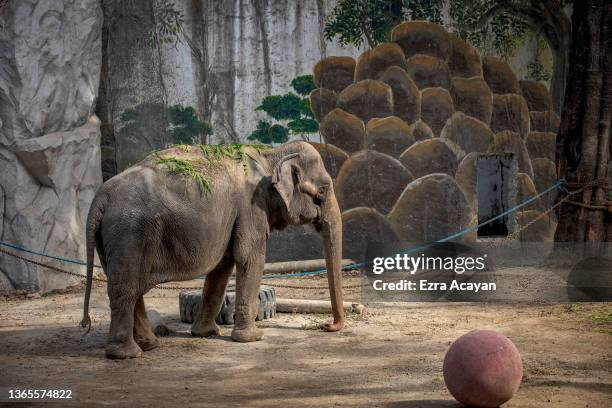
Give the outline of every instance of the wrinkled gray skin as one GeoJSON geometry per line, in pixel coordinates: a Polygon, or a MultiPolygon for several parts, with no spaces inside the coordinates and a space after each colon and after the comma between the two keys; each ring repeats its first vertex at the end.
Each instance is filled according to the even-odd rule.
{"type": "MultiPolygon", "coordinates": [[[[195,336],[210,336],[220,333],[215,319],[219,312],[231,272],[236,266],[236,290],[235,323],[231,336],[235,341],[248,342],[262,339],[262,331],[255,326],[258,292],[265,262],[266,242],[271,230],[284,228],[288,225],[312,223],[321,234],[323,240],[334,320],[322,328],[328,331],[340,331],[344,324],[341,279],[341,220],[332,182],[317,151],[306,142],[292,142],[273,149],[261,150],[245,147],[247,172],[239,161],[228,158],[206,166],[204,172],[210,191],[202,192],[196,181],[188,176],[170,174],[166,165],[156,163],[157,159],[153,156],[119,174],[106,182],[97,193],[91,205],[87,223],[87,284],[82,325],[86,327],[90,322],[88,312],[95,247],[108,280],[108,293],[111,311],[111,321],[106,354],[110,358],[140,357],[142,350],[154,349],[159,344],[149,325],[142,296],[157,284],[170,281],[188,280],[206,274],[203,292],[203,303],[190,331],[195,336]]],[[[176,147],[160,152],[160,156],[173,156],[185,158],[202,158],[202,151],[196,147],[176,147]]]]}

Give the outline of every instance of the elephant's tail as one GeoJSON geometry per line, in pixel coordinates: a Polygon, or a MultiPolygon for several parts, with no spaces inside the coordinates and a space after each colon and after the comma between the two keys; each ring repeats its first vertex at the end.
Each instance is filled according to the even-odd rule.
{"type": "Polygon", "coordinates": [[[92,203],[88,214],[86,226],[86,251],[87,255],[86,278],[86,285],[84,301],[83,319],[80,324],[82,328],[88,328],[84,335],[90,331],[91,327],[91,319],[89,315],[89,305],[92,285],[94,264],[94,253],[96,245],[96,239],[101,222],[104,213],[105,195],[97,194],[92,203]]]}

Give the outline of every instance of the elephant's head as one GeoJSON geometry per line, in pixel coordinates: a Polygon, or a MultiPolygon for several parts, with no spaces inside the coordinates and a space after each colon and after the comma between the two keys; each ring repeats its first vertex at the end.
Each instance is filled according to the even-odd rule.
{"type": "Polygon", "coordinates": [[[292,142],[264,153],[271,167],[272,190],[276,211],[281,213],[282,220],[276,224],[281,227],[288,224],[294,225],[312,223],[321,234],[323,242],[334,322],[324,326],[324,330],[335,331],[342,329],[345,320],[343,304],[341,260],[342,260],[342,228],[341,215],[334,191],[332,180],[325,168],[321,157],[314,147],[304,142],[292,142]]]}

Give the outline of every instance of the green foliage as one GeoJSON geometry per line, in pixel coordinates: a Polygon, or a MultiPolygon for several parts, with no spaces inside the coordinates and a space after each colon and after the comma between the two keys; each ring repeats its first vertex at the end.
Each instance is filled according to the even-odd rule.
{"type": "Polygon", "coordinates": [[[289,130],[283,126],[278,124],[273,125],[266,121],[260,120],[255,131],[250,134],[248,138],[250,140],[256,140],[262,143],[268,144],[277,143],[283,143],[288,141],[289,130]]]}
{"type": "Polygon", "coordinates": [[[410,16],[411,20],[424,20],[433,22],[438,24],[442,24],[442,14],[443,0],[404,0],[404,6],[407,10],[410,16]]]}
{"type": "Polygon", "coordinates": [[[542,49],[548,46],[542,36],[538,35],[536,40],[537,42],[536,52],[532,61],[526,65],[528,70],[527,79],[538,81],[549,81],[551,78],[551,72],[548,70],[546,68],[542,62],[542,49]]]}
{"type": "Polygon", "coordinates": [[[397,7],[397,2],[382,0],[340,0],[338,4],[333,10],[331,14],[326,18],[324,30],[324,35],[327,41],[331,41],[334,37],[338,36],[339,43],[344,46],[350,44],[360,47],[365,37],[369,46],[373,47],[377,44],[386,40],[389,36],[390,30],[394,25],[395,22],[403,18],[403,9],[401,6],[397,7]]]}
{"type": "MultiPolygon", "coordinates": [[[[488,38],[493,34],[492,48],[504,59],[508,59],[512,57],[517,47],[523,42],[528,31],[528,24],[522,19],[506,12],[503,12],[492,17],[488,24],[481,28],[471,31],[460,30],[459,35],[464,39],[484,53],[487,43],[488,38]]],[[[458,27],[467,27],[475,25],[495,4],[505,0],[454,0],[450,2],[450,15],[458,27]]]]}
{"type": "Polygon", "coordinates": [[[215,145],[199,144],[195,146],[184,144],[173,146],[178,148],[182,148],[184,153],[188,153],[192,147],[198,148],[202,154],[202,158],[181,158],[174,156],[163,156],[158,152],[151,153],[156,157],[155,164],[167,166],[169,174],[185,176],[193,179],[198,183],[201,192],[210,192],[210,186],[203,173],[203,169],[206,164],[210,164],[221,161],[224,157],[242,164],[245,174],[247,174],[248,168],[246,160],[247,155],[244,151],[245,147],[253,148],[258,151],[264,150],[269,148],[269,146],[258,144],[226,144],[215,145]]]}
{"type": "Polygon", "coordinates": [[[513,56],[514,52],[524,40],[528,27],[525,21],[506,13],[504,13],[494,17],[491,21],[490,25],[494,34],[493,48],[499,53],[502,58],[507,59],[513,56]]]}
{"type": "Polygon", "coordinates": [[[304,96],[308,96],[316,87],[314,80],[312,75],[304,75],[296,77],[292,80],[290,84],[293,89],[300,95],[304,96]]]}
{"type": "Polygon", "coordinates": [[[291,132],[295,134],[308,133],[316,133],[319,128],[318,123],[315,119],[309,118],[301,118],[288,122],[287,126],[291,132]]]}
{"type": "MultiPolygon", "coordinates": [[[[336,36],[341,46],[352,45],[359,47],[365,39],[371,47],[388,40],[391,29],[397,24],[405,20],[424,20],[442,24],[442,16],[443,0],[340,0],[326,21],[324,32],[326,40],[330,41],[336,36]]],[[[460,31],[460,36],[482,51],[485,47],[487,38],[492,36],[492,47],[504,59],[510,58],[524,39],[528,26],[526,22],[520,18],[507,13],[500,13],[492,18],[486,27],[472,31],[460,31]]],[[[497,3],[505,0],[450,0],[450,15],[459,27],[472,26],[497,3]]]]}
{"type": "Polygon", "coordinates": [[[316,133],[319,128],[318,124],[311,109],[308,96],[313,89],[317,88],[311,75],[299,76],[292,80],[290,84],[297,94],[292,92],[282,95],[274,95],[265,97],[256,110],[264,112],[273,119],[277,121],[287,121],[286,126],[278,123],[274,124],[264,120],[258,122],[256,130],[249,135],[248,139],[257,141],[268,144],[275,143],[283,143],[289,140],[289,134],[301,134],[316,133]]]}
{"type": "Polygon", "coordinates": [[[273,95],[264,98],[260,106],[255,109],[257,110],[265,112],[274,119],[279,120],[285,120],[299,118],[302,113],[303,113],[304,107],[302,103],[302,98],[291,92],[284,95],[273,95]]]}
{"type": "Polygon", "coordinates": [[[169,121],[171,126],[170,131],[174,144],[193,144],[197,136],[202,135],[206,136],[212,134],[212,128],[207,124],[198,119],[195,109],[190,106],[174,105],[168,108],[169,121]]]}
{"type": "Polygon", "coordinates": [[[154,48],[158,42],[161,44],[172,44],[176,45],[180,40],[180,36],[184,19],[183,13],[175,9],[173,4],[168,0],[155,0],[153,4],[153,10],[155,18],[155,25],[149,32],[149,44],[151,48],[154,48]]]}
{"type": "Polygon", "coordinates": [[[209,192],[209,185],[206,179],[200,169],[198,169],[194,160],[183,159],[173,156],[162,156],[157,153],[154,153],[157,159],[156,164],[162,164],[167,165],[169,174],[178,175],[193,178],[198,183],[201,192],[209,192]]]}
{"type": "Polygon", "coordinates": [[[589,318],[592,322],[599,323],[604,323],[611,324],[612,322],[612,312],[605,312],[604,310],[604,312],[596,314],[590,315],[589,318]]]}

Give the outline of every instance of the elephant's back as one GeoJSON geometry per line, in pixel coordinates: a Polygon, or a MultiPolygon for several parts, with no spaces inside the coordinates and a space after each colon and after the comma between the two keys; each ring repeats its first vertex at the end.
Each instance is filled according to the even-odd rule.
{"type": "MultiPolygon", "coordinates": [[[[210,182],[204,190],[199,182],[181,174],[172,174],[166,169],[147,160],[130,168],[109,180],[102,188],[108,199],[101,225],[101,232],[105,247],[116,253],[126,253],[143,251],[145,259],[157,259],[150,268],[152,275],[160,275],[155,281],[162,281],[167,271],[174,269],[181,276],[173,276],[172,280],[189,279],[195,275],[205,273],[219,262],[230,239],[236,212],[232,190],[216,188],[220,184],[231,185],[227,180],[210,182]]],[[[216,176],[209,173],[208,178],[216,176]]]]}

